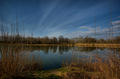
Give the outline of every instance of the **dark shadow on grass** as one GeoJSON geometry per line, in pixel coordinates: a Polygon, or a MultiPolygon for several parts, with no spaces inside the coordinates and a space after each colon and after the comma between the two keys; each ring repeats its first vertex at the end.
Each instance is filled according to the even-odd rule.
{"type": "Polygon", "coordinates": [[[52,75],[45,77],[41,78],[37,77],[33,79],[62,79],[62,77],[57,75],[52,75]]]}

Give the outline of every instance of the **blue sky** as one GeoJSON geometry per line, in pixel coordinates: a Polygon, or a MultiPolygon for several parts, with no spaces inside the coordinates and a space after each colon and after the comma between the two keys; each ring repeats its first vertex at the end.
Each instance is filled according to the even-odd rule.
{"type": "Polygon", "coordinates": [[[65,37],[69,37],[69,38],[73,37],[86,36],[90,36],[94,37],[95,33],[95,18],[96,16],[96,20],[97,32],[96,30],[97,36],[95,37],[100,38],[104,38],[105,36],[105,30],[106,32],[109,30],[110,24],[109,26],[110,20],[110,12],[111,14],[112,22],[114,29],[114,35],[118,35],[119,33],[120,27],[119,29],[120,23],[120,0],[0,0],[0,25],[2,22],[2,16],[3,18],[4,27],[10,28],[10,25],[16,21],[16,13],[17,15],[19,28],[19,32],[22,34],[24,28],[26,36],[30,36],[32,32],[34,37],[42,37],[46,36],[53,37],[53,36],[57,37],[61,35],[62,35],[65,37]],[[111,8],[111,13],[110,11],[111,8]]]}

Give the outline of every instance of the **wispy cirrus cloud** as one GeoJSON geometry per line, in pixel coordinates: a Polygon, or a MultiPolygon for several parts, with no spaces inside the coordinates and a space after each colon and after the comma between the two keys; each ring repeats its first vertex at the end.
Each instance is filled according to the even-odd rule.
{"type": "Polygon", "coordinates": [[[82,29],[88,29],[90,31],[91,30],[92,31],[96,29],[88,26],[81,26],[77,28],[82,29]]]}
{"type": "Polygon", "coordinates": [[[117,16],[117,18],[120,18],[120,16],[117,16]]]}
{"type": "MultiPolygon", "coordinates": [[[[81,30],[79,31],[75,31],[70,33],[69,36],[73,37],[71,36],[75,37],[73,36],[78,37],[82,36],[83,37],[88,36],[95,37],[95,33],[96,33],[96,37],[104,38],[106,36],[106,32],[108,35],[109,32],[112,33],[112,27],[104,27],[103,29],[103,26],[98,26],[97,25],[96,30],[95,32],[95,28],[88,26],[90,25],[84,25],[86,26],[81,26],[77,27],[81,30]],[[86,30],[83,29],[88,29],[86,30]]],[[[119,34],[120,34],[120,30],[119,32],[120,28],[120,20],[117,20],[112,22],[113,26],[113,33],[114,35],[119,34]]]]}
{"type": "Polygon", "coordinates": [[[114,25],[118,25],[119,24],[120,26],[120,20],[116,20],[118,21],[113,21],[112,24],[114,25]]]}

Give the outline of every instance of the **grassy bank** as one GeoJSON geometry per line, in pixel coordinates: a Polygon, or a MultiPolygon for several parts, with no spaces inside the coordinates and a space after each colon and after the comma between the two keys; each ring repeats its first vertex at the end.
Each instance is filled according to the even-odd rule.
{"type": "Polygon", "coordinates": [[[57,69],[45,71],[39,71],[33,72],[29,72],[29,77],[27,78],[36,79],[80,79],[78,78],[83,79],[85,79],[82,77],[86,76],[89,77],[86,79],[90,79],[89,78],[90,77],[93,75],[91,74],[95,72],[89,71],[87,71],[83,69],[77,68],[79,67],[75,67],[67,66],[69,67],[64,67],[57,69]],[[78,73],[76,74],[76,71],[78,73]],[[75,76],[77,75],[78,75],[79,76],[75,76]]]}
{"type": "Polygon", "coordinates": [[[120,44],[116,44],[104,43],[79,43],[75,44],[75,46],[82,47],[100,47],[113,48],[120,48],[120,44]]]}
{"type": "Polygon", "coordinates": [[[25,46],[73,46],[73,44],[9,44],[4,43],[0,44],[1,45],[13,45],[22,46],[20,45],[25,46]]]}
{"type": "Polygon", "coordinates": [[[120,48],[120,44],[116,44],[104,43],[83,43],[69,44],[11,44],[1,43],[0,45],[13,45],[22,46],[20,45],[25,46],[72,46],[85,47],[100,47],[113,48],[120,48]]]}

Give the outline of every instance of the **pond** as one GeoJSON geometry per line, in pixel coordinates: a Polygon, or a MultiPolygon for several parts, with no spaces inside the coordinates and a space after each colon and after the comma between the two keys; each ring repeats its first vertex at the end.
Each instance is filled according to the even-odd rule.
{"type": "MultiPolygon", "coordinates": [[[[43,70],[46,70],[59,68],[63,65],[61,64],[68,62],[66,63],[70,63],[71,62],[73,58],[79,58],[79,60],[83,59],[87,59],[92,58],[92,61],[93,63],[96,57],[96,55],[100,55],[102,58],[106,58],[109,53],[113,53],[114,49],[105,48],[101,48],[87,47],[80,47],[72,46],[74,47],[70,46],[32,46],[30,47],[22,47],[26,50],[29,57],[29,61],[32,63],[33,62],[40,64],[42,64],[43,68],[43,70]]],[[[12,46],[8,47],[3,47],[0,49],[6,49],[4,50],[8,49],[6,50],[10,49],[10,47],[14,49],[14,47],[11,47],[12,46]]],[[[116,49],[117,53],[118,51],[119,53],[120,49],[116,49]]],[[[18,54],[18,52],[14,54],[11,55],[15,56],[13,55],[18,54]]],[[[0,55],[0,59],[2,56],[2,52],[0,55]]],[[[20,47],[16,48],[19,49],[19,48],[20,47]]],[[[17,51],[19,51],[18,49],[17,51]]],[[[9,51],[5,51],[7,52],[9,51]]]]}
{"type": "MultiPolygon", "coordinates": [[[[107,56],[105,55],[108,55],[111,51],[111,49],[113,53],[113,49],[105,48],[96,48],[90,47],[92,48],[81,47],[77,47],[61,46],[41,46],[39,47],[32,47],[32,49],[30,53],[29,52],[30,56],[34,56],[33,58],[34,62],[41,63],[42,63],[44,71],[45,70],[59,68],[60,68],[63,63],[65,62],[70,63],[73,57],[81,59],[87,59],[92,58],[94,62],[94,59],[96,56],[98,54],[104,58],[107,56]]],[[[117,50],[119,51],[118,48],[117,50]]]]}

